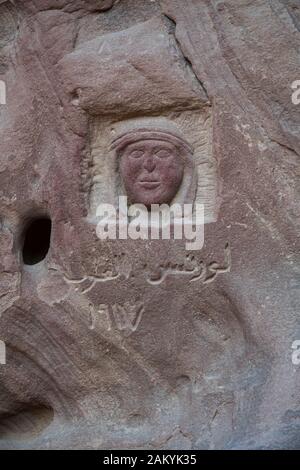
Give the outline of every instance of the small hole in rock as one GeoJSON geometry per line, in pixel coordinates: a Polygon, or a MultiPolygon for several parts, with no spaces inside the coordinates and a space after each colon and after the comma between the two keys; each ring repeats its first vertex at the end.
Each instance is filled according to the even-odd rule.
{"type": "Polygon", "coordinates": [[[51,229],[51,220],[48,218],[42,218],[38,219],[34,219],[31,223],[27,225],[24,236],[23,254],[23,258],[24,264],[29,265],[34,265],[44,260],[48,252],[50,247],[51,229]]]}

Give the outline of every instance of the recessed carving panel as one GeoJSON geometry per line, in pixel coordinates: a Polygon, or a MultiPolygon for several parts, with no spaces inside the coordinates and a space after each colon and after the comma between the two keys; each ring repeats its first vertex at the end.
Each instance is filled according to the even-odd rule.
{"type": "MultiPolygon", "coordinates": [[[[91,143],[92,170],[89,176],[91,180],[90,209],[90,217],[94,218],[99,203],[117,204],[119,196],[130,195],[134,202],[149,203],[202,203],[205,207],[205,218],[206,222],[214,220],[217,214],[217,170],[212,148],[212,127],[211,108],[207,107],[196,111],[175,112],[167,114],[163,117],[154,117],[134,118],[118,122],[108,122],[99,117],[94,119],[92,124],[91,143]],[[156,157],[158,163],[150,162],[150,167],[138,172],[136,178],[145,181],[152,178],[161,181],[161,186],[157,188],[150,185],[141,188],[141,194],[132,194],[130,185],[134,186],[134,178],[129,178],[124,182],[124,167],[122,170],[122,159],[129,155],[116,151],[114,144],[118,136],[127,136],[132,151],[142,152],[141,161],[147,157],[147,145],[151,155],[151,149],[164,152],[164,146],[178,153],[173,162],[176,168],[163,167],[164,161],[156,157]],[[174,175],[168,184],[168,176],[173,170],[174,175]],[[156,135],[153,129],[157,129],[156,135]]],[[[137,166],[136,159],[132,158],[133,162],[128,171],[137,166]]]]}

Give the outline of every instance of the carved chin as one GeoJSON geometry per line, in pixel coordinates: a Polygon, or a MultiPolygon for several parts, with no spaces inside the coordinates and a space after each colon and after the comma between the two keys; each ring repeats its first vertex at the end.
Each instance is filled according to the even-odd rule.
{"type": "Polygon", "coordinates": [[[139,203],[148,206],[152,204],[170,204],[175,196],[177,192],[164,190],[159,186],[154,186],[152,187],[144,185],[142,189],[139,188],[135,191],[130,193],[129,198],[131,203],[137,204],[139,203]]]}

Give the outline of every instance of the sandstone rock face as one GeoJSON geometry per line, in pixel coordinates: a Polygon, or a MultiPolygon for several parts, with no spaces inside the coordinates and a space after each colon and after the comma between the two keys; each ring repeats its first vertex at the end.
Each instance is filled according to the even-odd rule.
{"type": "Polygon", "coordinates": [[[18,0],[0,2],[0,352],[6,351],[5,364],[0,364],[0,449],[116,448],[177,449],[291,449],[300,448],[300,366],[292,358],[294,341],[300,340],[299,178],[300,138],[300,105],[292,103],[292,82],[299,80],[300,10],[299,0],[185,0],[141,0],[18,0]],[[168,202],[204,204],[204,246],[200,249],[186,249],[186,240],[98,239],[98,204],[113,204],[125,194],[135,202],[168,202]]]}

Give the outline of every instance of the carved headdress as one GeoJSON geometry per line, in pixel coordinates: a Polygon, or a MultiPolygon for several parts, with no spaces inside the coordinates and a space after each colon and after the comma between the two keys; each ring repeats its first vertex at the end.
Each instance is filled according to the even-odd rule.
{"type": "Polygon", "coordinates": [[[112,143],[111,148],[115,150],[119,153],[132,143],[133,143],[145,140],[156,140],[165,141],[171,143],[180,150],[192,155],[193,155],[194,151],[193,147],[178,133],[176,135],[175,133],[165,129],[153,128],[137,128],[124,133],[124,134],[118,136],[112,143]]]}

